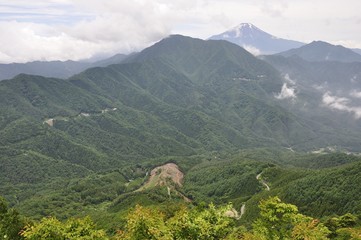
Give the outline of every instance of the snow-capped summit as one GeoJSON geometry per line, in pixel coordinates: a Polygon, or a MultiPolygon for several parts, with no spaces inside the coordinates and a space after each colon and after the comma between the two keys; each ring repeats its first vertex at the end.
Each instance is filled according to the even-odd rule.
{"type": "Polygon", "coordinates": [[[265,32],[253,25],[249,23],[242,23],[237,26],[224,33],[223,32],[223,37],[226,38],[240,38],[242,37],[246,39],[248,38],[249,39],[259,37],[264,37],[264,36],[276,38],[265,32]]]}
{"type": "Polygon", "coordinates": [[[265,32],[254,25],[250,23],[242,23],[237,26],[227,31],[217,35],[211,37],[208,39],[215,40],[226,40],[239,45],[256,55],[261,54],[272,54],[288,50],[293,48],[297,48],[305,44],[300,42],[278,38],[270,34],[265,32]]]}

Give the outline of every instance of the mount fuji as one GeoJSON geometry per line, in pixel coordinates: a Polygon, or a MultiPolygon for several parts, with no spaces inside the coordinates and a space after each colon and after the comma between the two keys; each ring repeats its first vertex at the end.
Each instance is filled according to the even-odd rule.
{"type": "Polygon", "coordinates": [[[279,38],[272,35],[258,28],[252,24],[248,23],[242,23],[237,26],[227,31],[217,35],[212,36],[208,39],[213,40],[226,40],[230,42],[234,43],[244,48],[249,51],[255,55],[266,54],[273,54],[285,51],[294,48],[298,48],[306,44],[301,42],[279,38]]]}

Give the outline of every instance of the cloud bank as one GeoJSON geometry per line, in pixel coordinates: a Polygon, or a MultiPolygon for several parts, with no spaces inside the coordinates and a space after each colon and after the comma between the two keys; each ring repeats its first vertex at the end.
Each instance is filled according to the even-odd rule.
{"type": "Polygon", "coordinates": [[[356,119],[360,119],[361,117],[361,107],[357,107],[353,106],[350,105],[351,102],[350,99],[343,97],[332,96],[330,92],[326,92],[323,96],[322,99],[322,103],[327,107],[334,110],[337,110],[350,113],[353,114],[356,119]]]}
{"type": "MultiPolygon", "coordinates": [[[[2,0],[0,4],[0,63],[17,62],[23,62],[37,60],[78,60],[101,54],[109,55],[117,53],[127,53],[140,50],[170,34],[175,33],[206,39],[210,36],[226,30],[242,22],[250,22],[278,37],[304,41],[309,41],[320,39],[332,42],[340,42],[349,43],[348,47],[361,48],[361,36],[358,31],[360,27],[358,10],[361,6],[361,0],[351,0],[346,4],[333,0],[327,2],[328,7],[324,8],[324,2],[318,1],[254,0],[226,0],[222,1],[210,0],[136,0],[132,1],[120,0],[105,1],[95,0],[15,0],[2,0]]],[[[258,49],[247,49],[256,54],[258,49]]]]}
{"type": "MultiPolygon", "coordinates": [[[[79,0],[75,4],[65,6],[65,1],[63,1],[62,9],[71,8],[68,18],[71,19],[78,9],[82,9],[84,17],[80,20],[76,19],[71,23],[51,22],[54,17],[56,20],[56,14],[62,14],[63,12],[56,13],[54,9],[43,10],[43,5],[33,11],[39,12],[39,21],[33,22],[14,20],[0,22],[0,31],[1,35],[0,42],[0,62],[23,62],[37,60],[77,60],[89,58],[100,53],[109,55],[120,52],[125,53],[138,50],[170,34],[171,26],[167,20],[167,16],[162,11],[163,5],[146,1],[122,1],[118,0],[110,1],[88,1],[79,0]]],[[[22,16],[27,16],[31,13],[23,13],[22,16]]],[[[35,2],[33,8],[37,7],[35,2]]]]}

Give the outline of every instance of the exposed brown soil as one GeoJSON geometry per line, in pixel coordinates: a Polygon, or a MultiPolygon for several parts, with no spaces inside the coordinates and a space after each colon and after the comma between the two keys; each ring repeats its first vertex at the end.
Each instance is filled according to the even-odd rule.
{"type": "Polygon", "coordinates": [[[151,171],[150,176],[148,180],[142,187],[135,191],[140,191],[157,186],[166,186],[168,190],[168,194],[170,197],[172,191],[177,195],[182,197],[185,201],[190,202],[191,202],[191,200],[178,191],[176,190],[176,186],[181,187],[182,187],[182,183],[183,181],[184,175],[179,169],[177,165],[173,163],[168,163],[161,166],[155,168],[151,171]]]}
{"type": "Polygon", "coordinates": [[[153,186],[157,186],[157,185],[161,186],[166,185],[170,180],[177,185],[181,187],[184,176],[184,175],[179,169],[177,165],[173,163],[168,163],[166,164],[155,168],[151,171],[150,176],[148,183],[149,183],[153,186]]]}

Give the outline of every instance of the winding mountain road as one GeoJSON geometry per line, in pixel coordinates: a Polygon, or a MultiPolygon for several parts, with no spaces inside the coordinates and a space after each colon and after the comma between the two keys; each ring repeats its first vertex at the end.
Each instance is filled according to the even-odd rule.
{"type": "Polygon", "coordinates": [[[270,189],[269,185],[262,179],[261,178],[262,172],[256,176],[256,178],[259,182],[260,181],[261,184],[265,186],[266,190],[269,191],[270,189]]]}

